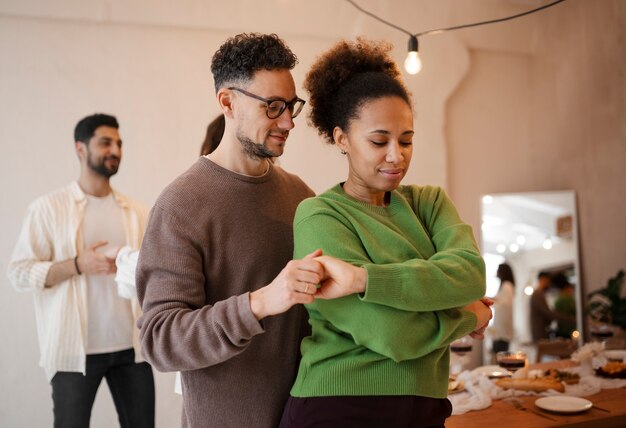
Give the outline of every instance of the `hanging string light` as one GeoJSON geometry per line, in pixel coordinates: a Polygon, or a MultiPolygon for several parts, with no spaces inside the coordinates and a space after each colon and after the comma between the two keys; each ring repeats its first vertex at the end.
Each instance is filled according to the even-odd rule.
{"type": "Polygon", "coordinates": [[[566,0],[556,0],[550,3],[534,9],[507,17],[456,26],[426,31],[414,34],[407,30],[381,18],[359,6],[354,0],[345,0],[360,11],[377,20],[408,35],[409,35],[408,48],[408,53],[404,63],[405,70],[410,74],[418,74],[422,67],[422,63],[419,54],[419,37],[427,35],[439,34],[444,32],[456,30],[483,25],[497,23],[521,17],[553,6],[566,0]]]}
{"type": "Polygon", "coordinates": [[[409,39],[408,46],[408,53],[404,63],[405,70],[410,74],[418,74],[422,67],[422,63],[419,54],[419,45],[417,37],[412,34],[409,39]]]}

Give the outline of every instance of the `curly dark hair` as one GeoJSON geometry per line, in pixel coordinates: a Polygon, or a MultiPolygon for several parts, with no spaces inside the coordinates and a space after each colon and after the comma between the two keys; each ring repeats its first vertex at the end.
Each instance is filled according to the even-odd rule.
{"type": "Polygon", "coordinates": [[[355,42],[342,40],[318,58],[305,78],[304,87],[310,94],[309,104],[311,108],[309,116],[309,124],[313,125],[328,143],[334,144],[333,129],[337,126],[344,130],[348,130],[349,122],[357,117],[361,106],[367,101],[388,96],[398,96],[412,106],[411,97],[400,77],[401,73],[397,65],[389,55],[392,45],[387,42],[377,42],[359,38],[355,42]]]}
{"type": "Polygon", "coordinates": [[[261,70],[293,69],[298,61],[296,56],[276,34],[242,33],[228,39],[223,43],[213,56],[211,65],[211,69],[214,79],[216,92],[221,88],[232,84],[250,81],[256,71],[261,70]]]}

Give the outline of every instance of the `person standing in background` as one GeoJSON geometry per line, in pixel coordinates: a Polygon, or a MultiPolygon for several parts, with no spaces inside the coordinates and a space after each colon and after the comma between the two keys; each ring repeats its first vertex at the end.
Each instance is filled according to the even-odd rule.
{"type": "Polygon", "coordinates": [[[225,125],[225,119],[223,114],[220,114],[209,123],[206,130],[205,138],[201,146],[200,155],[203,156],[207,155],[211,153],[218,147],[221,140],[223,136],[225,125]]]}
{"type": "Polygon", "coordinates": [[[552,276],[552,283],[559,291],[558,296],[554,302],[554,311],[561,316],[557,321],[556,336],[570,339],[573,331],[576,330],[576,303],[574,293],[574,287],[563,273],[558,273],[552,276]]]}
{"type": "Polygon", "coordinates": [[[537,275],[537,282],[530,300],[530,317],[532,338],[534,342],[538,341],[540,339],[548,338],[548,329],[554,317],[552,310],[548,306],[546,298],[546,293],[551,285],[551,276],[549,273],[542,271],[537,275]]]}
{"type": "Polygon", "coordinates": [[[500,285],[497,294],[493,299],[494,303],[492,307],[493,313],[493,320],[492,324],[487,331],[492,338],[492,352],[495,354],[502,351],[508,351],[510,343],[513,337],[513,309],[515,290],[515,283],[513,271],[509,264],[503,263],[498,266],[496,276],[500,281],[500,285]]]}
{"type": "Polygon", "coordinates": [[[556,333],[551,333],[549,329],[552,321],[559,321],[575,323],[575,316],[562,314],[551,309],[547,301],[546,294],[549,288],[553,286],[552,281],[552,274],[543,271],[538,274],[538,281],[530,300],[531,329],[533,340],[535,342],[539,340],[548,338],[556,333]]]}
{"type": "Polygon", "coordinates": [[[75,150],[81,166],[79,179],[66,187],[39,198],[29,206],[8,270],[9,279],[16,290],[33,292],[41,353],[40,364],[44,369],[52,387],[54,426],[59,428],[88,427],[97,390],[103,378],[107,380],[122,427],[154,427],[155,397],[153,374],[150,365],[142,360],[137,330],[134,324],[141,312],[137,300],[120,297],[114,280],[116,249],[125,245],[137,249],[141,244],[146,217],[146,209],[110,187],[110,178],[117,173],[122,157],[122,142],[116,117],[104,114],[94,114],[79,121],[74,131],[75,150]]]}

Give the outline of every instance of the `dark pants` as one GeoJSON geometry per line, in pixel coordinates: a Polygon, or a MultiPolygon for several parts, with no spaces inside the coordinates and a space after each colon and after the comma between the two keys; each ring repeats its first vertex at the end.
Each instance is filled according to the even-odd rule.
{"type": "Polygon", "coordinates": [[[445,420],[452,413],[452,406],[448,399],[437,399],[424,397],[410,396],[341,396],[335,397],[289,398],[282,416],[280,428],[380,428],[409,428],[444,427],[445,420]]]}
{"type": "Polygon", "coordinates": [[[86,360],[86,375],[76,372],[57,372],[51,381],[55,428],[84,428],[89,427],[92,408],[98,388],[103,378],[106,378],[118,415],[121,428],[153,428],[155,416],[155,396],[154,381],[151,366],[145,362],[137,364],[134,361],[135,355],[133,349],[110,353],[87,355],[86,360]]]}

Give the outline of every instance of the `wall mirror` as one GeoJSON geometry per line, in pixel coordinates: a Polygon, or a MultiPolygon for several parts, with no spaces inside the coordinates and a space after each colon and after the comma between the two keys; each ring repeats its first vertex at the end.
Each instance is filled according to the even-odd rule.
{"type": "MultiPolygon", "coordinates": [[[[576,332],[582,332],[582,296],[579,271],[580,267],[577,233],[577,221],[576,200],[574,191],[556,191],[483,195],[481,204],[482,208],[481,224],[482,251],[487,267],[487,296],[496,296],[501,281],[495,276],[500,263],[508,263],[513,271],[515,281],[513,305],[513,337],[510,347],[521,346],[532,343],[530,312],[530,301],[536,285],[538,274],[544,270],[552,274],[564,274],[573,289],[575,327],[574,338],[582,336],[576,332]]],[[[550,288],[546,293],[546,301],[552,309],[560,293],[559,288],[550,288]]],[[[548,329],[548,337],[556,336],[557,322],[553,322],[548,329]]]]}

